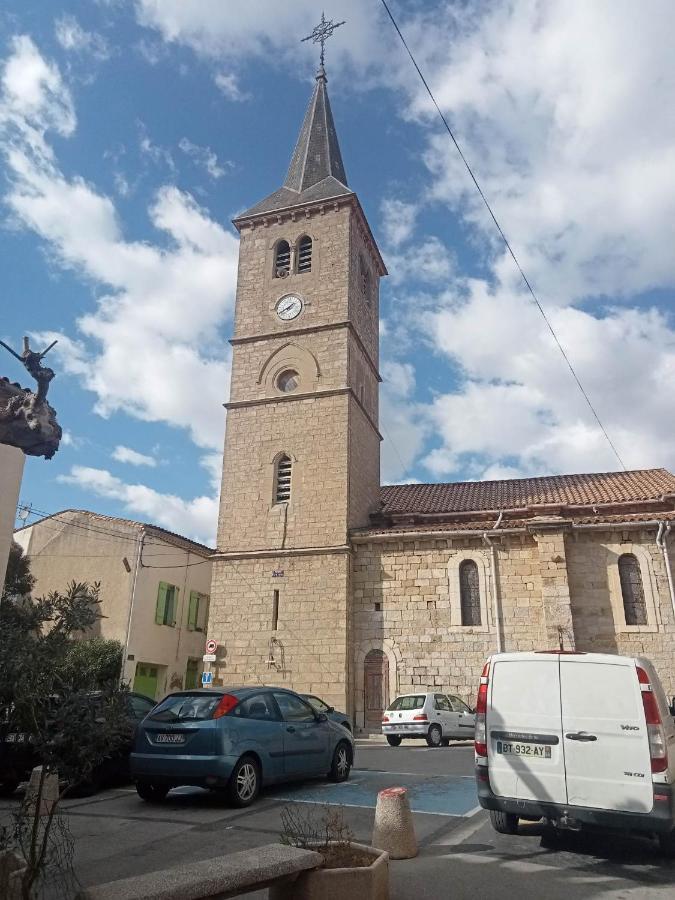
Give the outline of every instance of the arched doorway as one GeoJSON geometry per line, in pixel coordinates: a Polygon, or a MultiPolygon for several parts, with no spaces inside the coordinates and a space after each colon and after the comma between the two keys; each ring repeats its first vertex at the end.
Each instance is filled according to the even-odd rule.
{"type": "Polygon", "coordinates": [[[382,650],[374,649],[369,651],[364,660],[364,690],[365,712],[365,728],[380,728],[383,711],[389,705],[389,660],[382,650]]]}

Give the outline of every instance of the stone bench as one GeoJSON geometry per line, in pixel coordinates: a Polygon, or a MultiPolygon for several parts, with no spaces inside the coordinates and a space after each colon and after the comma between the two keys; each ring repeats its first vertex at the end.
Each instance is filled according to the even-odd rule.
{"type": "Polygon", "coordinates": [[[209,859],[185,864],[84,889],[78,895],[77,900],[201,900],[207,898],[222,900],[293,880],[302,872],[321,866],[322,858],[319,853],[278,844],[270,844],[255,848],[209,859]]]}

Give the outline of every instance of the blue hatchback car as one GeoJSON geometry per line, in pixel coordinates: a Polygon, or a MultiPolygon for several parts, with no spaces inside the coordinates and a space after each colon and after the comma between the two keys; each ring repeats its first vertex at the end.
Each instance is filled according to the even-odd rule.
{"type": "Polygon", "coordinates": [[[315,710],[300,695],[282,688],[255,686],[185,691],[171,694],[155,707],[138,727],[134,749],[130,759],[131,771],[139,796],[149,802],[161,802],[173,786],[192,785],[224,791],[235,806],[244,807],[254,802],[262,785],[321,775],[338,782],[347,780],[354,760],[354,740],[346,730],[315,710]]]}

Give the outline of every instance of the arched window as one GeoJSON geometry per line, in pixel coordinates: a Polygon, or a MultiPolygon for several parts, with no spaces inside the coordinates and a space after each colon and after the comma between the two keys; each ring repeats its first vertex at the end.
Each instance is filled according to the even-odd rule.
{"type": "Polygon", "coordinates": [[[312,263],[312,239],[308,236],[303,236],[299,242],[298,247],[298,256],[297,269],[298,273],[305,273],[311,271],[312,263]]]}
{"type": "Polygon", "coordinates": [[[626,625],[647,625],[647,612],[639,562],[634,554],[624,554],[619,557],[618,564],[626,625]]]}
{"type": "Polygon", "coordinates": [[[285,240],[280,240],[276,246],[274,264],[274,277],[286,277],[290,272],[291,251],[289,243],[285,240]]]}
{"type": "Polygon", "coordinates": [[[290,501],[291,493],[292,462],[289,456],[284,454],[276,461],[274,484],[274,503],[282,503],[290,501]]]}
{"type": "Polygon", "coordinates": [[[481,626],[481,612],[478,567],[475,561],[466,559],[459,566],[461,620],[462,626],[481,626]]]}

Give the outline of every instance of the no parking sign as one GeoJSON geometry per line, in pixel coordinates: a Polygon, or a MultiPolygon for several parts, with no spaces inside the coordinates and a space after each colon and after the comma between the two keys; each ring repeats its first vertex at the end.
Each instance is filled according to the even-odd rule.
{"type": "Polygon", "coordinates": [[[217,641],[213,639],[207,640],[205,648],[206,654],[212,654],[216,653],[218,645],[217,641]]]}

